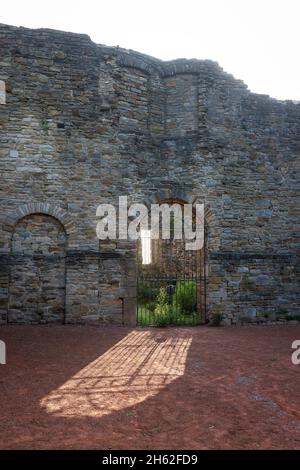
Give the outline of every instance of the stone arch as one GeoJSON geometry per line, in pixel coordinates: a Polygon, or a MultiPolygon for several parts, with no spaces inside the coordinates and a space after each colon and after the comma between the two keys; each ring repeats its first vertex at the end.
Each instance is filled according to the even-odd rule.
{"type": "Polygon", "coordinates": [[[219,224],[214,212],[210,205],[206,203],[204,196],[198,196],[193,192],[181,188],[171,189],[167,188],[161,190],[154,193],[143,201],[146,206],[150,209],[151,204],[158,204],[164,201],[177,201],[183,203],[194,204],[199,203],[197,204],[203,203],[205,204],[204,208],[204,212],[205,222],[207,229],[207,235],[209,244],[208,251],[218,251],[220,248],[221,239],[220,234],[221,232],[219,224]]]}
{"type": "MultiPolygon", "coordinates": [[[[184,233],[182,239],[171,236],[165,239],[161,236],[157,239],[145,240],[149,248],[144,248],[144,252],[150,253],[148,260],[143,261],[143,238],[138,242],[137,247],[138,254],[137,259],[138,297],[137,321],[140,323],[151,322],[149,311],[147,316],[147,301],[156,302],[153,286],[157,282],[166,293],[169,303],[176,312],[177,320],[184,321],[206,322],[206,248],[206,232],[204,238],[204,245],[199,249],[194,250],[186,247],[187,240],[184,233]],[[193,308],[193,316],[197,313],[197,317],[182,317],[188,297],[188,290],[193,287],[195,294],[195,304],[193,308]],[[174,293],[180,291],[181,285],[181,297],[174,293]]],[[[165,188],[150,195],[143,203],[150,209],[151,204],[175,204],[179,205],[199,203],[203,202],[192,192],[176,186],[172,188],[165,188]]],[[[206,208],[206,213],[210,221],[213,220],[213,212],[206,208]]],[[[196,210],[192,219],[196,221],[196,210]]],[[[147,239],[151,234],[143,236],[147,239]]],[[[162,225],[160,220],[160,230],[162,225]]]]}
{"type": "Polygon", "coordinates": [[[57,206],[47,203],[39,203],[30,203],[20,206],[5,219],[3,226],[3,230],[7,232],[13,233],[15,227],[19,220],[26,216],[33,214],[43,214],[51,216],[59,221],[63,227],[65,231],[68,238],[73,237],[76,231],[75,223],[71,216],[68,213],[68,212],[57,206]]]}
{"type": "Polygon", "coordinates": [[[12,323],[43,323],[56,322],[63,323],[65,318],[65,311],[66,265],[65,261],[67,242],[67,232],[61,220],[51,214],[43,212],[33,212],[27,207],[28,213],[18,219],[11,234],[10,259],[10,272],[9,277],[7,322],[12,323]]]}
{"type": "Polygon", "coordinates": [[[151,204],[157,204],[162,202],[166,200],[174,200],[181,201],[184,203],[193,203],[196,198],[193,193],[180,188],[172,189],[168,188],[164,188],[154,193],[148,198],[144,200],[145,205],[149,208],[151,204]]]}
{"type": "Polygon", "coordinates": [[[151,63],[141,56],[139,57],[136,55],[132,53],[128,53],[127,51],[118,51],[117,58],[117,63],[120,65],[124,67],[128,67],[135,68],[144,72],[144,73],[151,74],[155,68],[151,63]]]}
{"type": "Polygon", "coordinates": [[[157,203],[155,204],[161,203],[164,201],[177,201],[183,203],[189,203],[193,204],[200,203],[205,203],[204,211],[205,223],[206,228],[205,233],[204,269],[205,283],[205,301],[206,319],[208,319],[211,311],[210,298],[215,289],[219,289],[218,285],[216,286],[212,286],[211,278],[214,262],[211,257],[211,253],[220,251],[221,243],[221,229],[220,224],[216,216],[214,211],[206,201],[204,196],[205,192],[204,188],[199,191],[188,191],[183,188],[167,188],[153,193],[151,196],[144,200],[144,204],[150,209],[151,204],[157,203]],[[196,192],[201,195],[195,195],[196,192]]]}

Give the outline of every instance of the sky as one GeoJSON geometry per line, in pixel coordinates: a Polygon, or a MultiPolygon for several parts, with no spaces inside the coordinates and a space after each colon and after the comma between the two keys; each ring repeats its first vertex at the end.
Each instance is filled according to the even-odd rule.
{"type": "Polygon", "coordinates": [[[300,0],[122,0],[51,0],[47,1],[35,0],[10,0],[2,3],[0,11],[0,23],[35,28],[50,28],[88,34],[95,43],[132,49],[165,60],[180,58],[210,59],[218,62],[223,69],[246,83],[251,91],[266,94],[278,99],[300,100],[300,0]]]}

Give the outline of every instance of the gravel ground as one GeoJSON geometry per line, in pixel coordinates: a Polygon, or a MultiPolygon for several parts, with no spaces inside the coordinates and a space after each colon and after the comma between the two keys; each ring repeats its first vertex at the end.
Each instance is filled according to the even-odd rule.
{"type": "Polygon", "coordinates": [[[300,367],[291,363],[291,342],[300,338],[300,325],[222,328],[197,327],[177,328],[138,328],[75,326],[0,326],[0,339],[7,343],[7,365],[0,365],[0,392],[1,398],[0,449],[270,449],[300,449],[300,367]]]}

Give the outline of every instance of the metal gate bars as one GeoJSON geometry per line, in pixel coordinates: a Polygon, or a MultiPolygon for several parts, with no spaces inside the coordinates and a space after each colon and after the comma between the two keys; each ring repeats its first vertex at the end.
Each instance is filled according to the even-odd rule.
{"type": "Polygon", "coordinates": [[[160,326],[171,325],[194,325],[205,323],[205,246],[201,250],[187,251],[183,240],[152,240],[145,243],[139,239],[137,254],[137,325],[156,325],[160,326]]]}

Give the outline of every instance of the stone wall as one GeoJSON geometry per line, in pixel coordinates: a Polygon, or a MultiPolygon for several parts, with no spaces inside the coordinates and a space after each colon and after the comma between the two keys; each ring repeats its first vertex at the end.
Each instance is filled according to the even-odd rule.
{"type": "Polygon", "coordinates": [[[193,132],[197,132],[198,124],[198,84],[197,75],[193,74],[183,74],[164,78],[164,85],[166,93],[165,129],[167,137],[183,137],[188,135],[193,132]]]}
{"type": "Polygon", "coordinates": [[[16,224],[12,239],[11,254],[11,267],[10,272],[7,320],[12,323],[37,323],[64,322],[65,300],[65,260],[66,236],[63,228],[59,222],[53,217],[40,214],[33,214],[24,217],[16,224]]]}
{"type": "MultiPolygon", "coordinates": [[[[165,62],[131,51],[94,44],[88,36],[51,30],[33,30],[0,25],[0,106],[1,228],[0,317],[2,322],[27,318],[24,311],[18,312],[24,290],[29,299],[25,279],[32,267],[14,253],[16,248],[27,251],[28,235],[34,228],[25,224],[43,220],[50,236],[58,223],[65,235],[64,254],[56,255],[60,268],[46,268],[52,273],[50,281],[34,280],[37,286],[28,309],[33,309],[36,293],[48,284],[64,293],[64,309],[57,294],[58,307],[46,308],[56,296],[49,290],[45,302],[37,307],[30,321],[51,321],[60,315],[67,322],[98,322],[134,323],[136,290],[136,249],[133,243],[119,241],[100,243],[96,236],[96,207],[103,202],[116,203],[118,195],[127,195],[133,201],[174,199],[189,202],[205,202],[207,227],[206,292],[208,316],[222,312],[225,323],[245,321],[262,321],[299,313],[299,193],[300,105],[289,101],[283,102],[249,92],[246,85],[226,73],[215,62],[191,60],[165,62]],[[65,270],[64,283],[55,284],[56,269],[65,270]],[[22,272],[15,267],[22,262],[22,272]]],[[[56,256],[43,251],[50,249],[45,240],[35,240],[34,252],[42,250],[42,262],[51,264],[56,256]]],[[[38,273],[38,263],[32,254],[31,261],[38,273]]]]}

